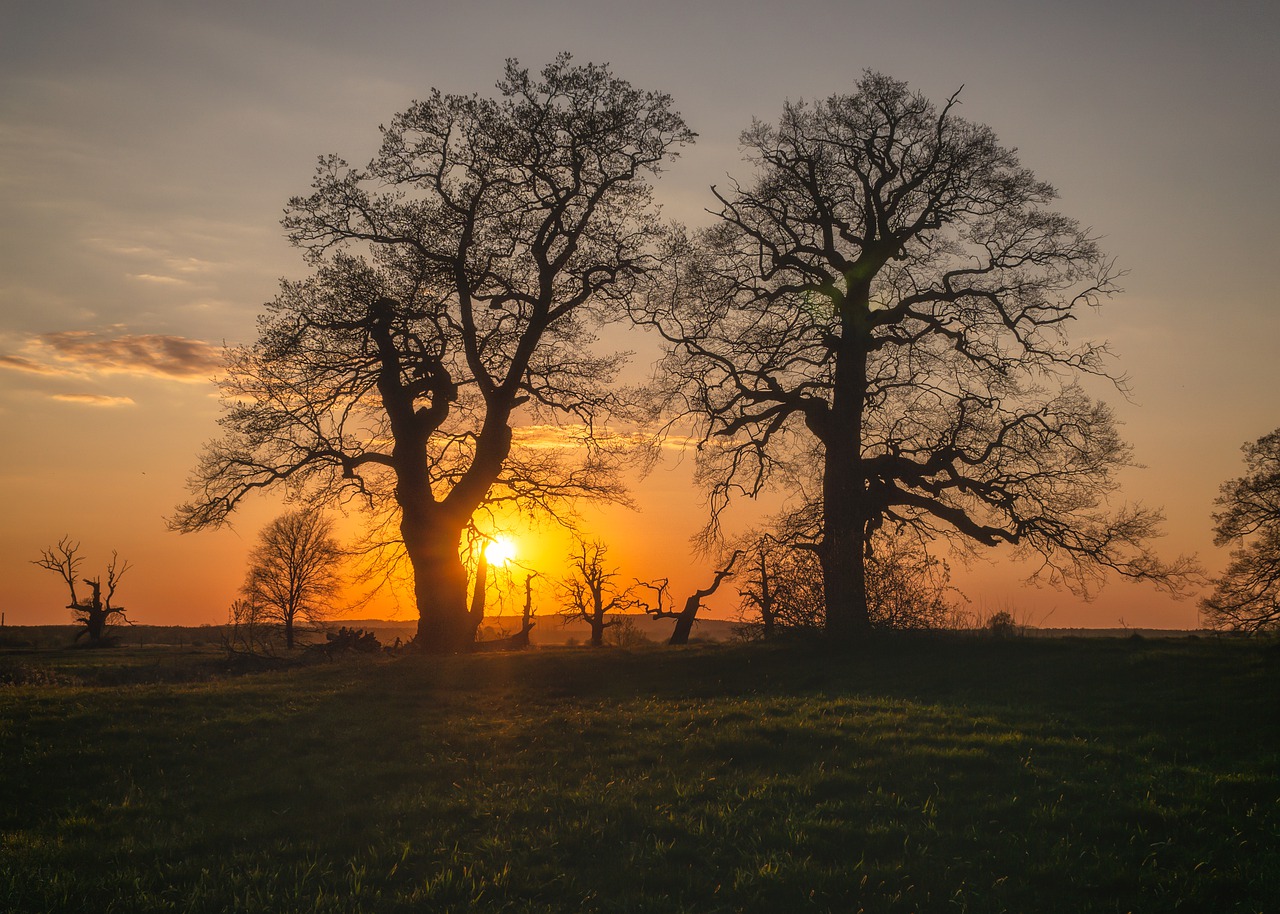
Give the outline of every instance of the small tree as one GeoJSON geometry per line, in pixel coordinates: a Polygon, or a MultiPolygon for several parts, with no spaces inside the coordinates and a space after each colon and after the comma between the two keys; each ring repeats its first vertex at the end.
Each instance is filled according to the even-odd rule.
{"type": "Polygon", "coordinates": [[[1245,475],[1224,484],[1215,503],[1222,509],[1214,514],[1216,545],[1234,544],[1238,547],[1230,553],[1230,561],[1222,576],[1213,581],[1214,591],[1200,602],[1209,622],[1216,627],[1255,632],[1280,628],[1280,428],[1243,447],[1247,470],[1245,475]]]}
{"type": "Polygon", "coordinates": [[[825,618],[820,564],[815,554],[771,532],[754,532],[741,540],[745,550],[744,570],[740,576],[739,593],[744,622],[758,616],[760,636],[768,638],[781,628],[821,629],[825,618]]]}
{"type": "Polygon", "coordinates": [[[233,601],[228,611],[228,623],[223,638],[223,647],[229,655],[249,655],[255,657],[274,656],[274,647],[272,635],[272,626],[264,620],[261,608],[251,597],[242,597],[233,601]]]}
{"type": "Polygon", "coordinates": [[[603,646],[605,629],[617,624],[617,620],[607,618],[610,613],[619,613],[640,605],[633,587],[620,588],[616,582],[619,572],[617,568],[606,567],[607,547],[601,540],[580,541],[577,551],[570,558],[571,572],[561,581],[560,588],[567,602],[561,613],[566,622],[580,618],[588,623],[591,631],[590,644],[594,647],[603,646]]]}
{"type": "Polygon", "coordinates": [[[743,550],[737,549],[729,556],[714,573],[712,582],[706,587],[697,590],[687,598],[681,610],[677,611],[668,605],[667,579],[655,584],[637,582],[637,586],[655,590],[657,598],[655,606],[644,605],[645,611],[654,618],[674,618],[676,622],[668,644],[675,646],[688,644],[690,636],[703,600],[715,594],[724,580],[733,576],[736,563],[743,554],[743,550]]]}
{"type": "Polygon", "coordinates": [[[296,622],[305,620],[314,624],[323,621],[343,585],[340,569],[345,554],[334,536],[332,521],[318,509],[307,508],[279,516],[268,524],[260,534],[258,544],[250,555],[250,565],[243,590],[248,603],[256,608],[262,617],[282,626],[286,648],[293,649],[296,622]]]}
{"type": "Polygon", "coordinates": [[[92,591],[87,599],[78,599],[76,591],[76,577],[84,558],[78,555],[80,544],[71,542],[69,536],[64,536],[56,546],[42,550],[41,558],[33,561],[37,566],[57,573],[68,587],[71,601],[66,608],[73,610],[76,621],[84,627],[76,636],[76,640],[87,635],[89,647],[106,646],[105,629],[114,616],[129,624],[124,607],[112,605],[116,587],[131,565],[126,561],[120,560],[117,552],[113,551],[111,560],[107,567],[106,593],[104,597],[101,576],[81,579],[92,591]]]}
{"type": "MultiPolygon", "coordinates": [[[[772,530],[752,532],[740,540],[746,557],[739,592],[745,613],[759,617],[762,635],[768,637],[777,628],[823,629],[825,625],[827,608],[823,586],[823,572],[819,557],[812,545],[816,537],[804,531],[800,523],[809,512],[801,511],[782,519],[772,530]]],[[[949,564],[928,552],[925,544],[910,536],[880,532],[876,537],[871,556],[865,561],[868,612],[871,626],[877,629],[935,629],[947,626],[955,616],[950,597],[959,593],[951,584],[949,564]]]]}

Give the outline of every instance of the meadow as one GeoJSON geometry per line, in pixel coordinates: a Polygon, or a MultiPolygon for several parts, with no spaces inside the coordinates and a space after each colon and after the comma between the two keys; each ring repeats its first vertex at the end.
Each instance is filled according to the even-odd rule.
{"type": "Polygon", "coordinates": [[[1042,912],[1274,912],[1280,895],[1280,650],[1273,641],[880,637],[858,650],[832,653],[806,643],[541,650],[444,658],[401,655],[317,663],[284,670],[232,674],[213,647],[0,652],[0,902],[13,912],[464,912],[1042,912]]]}

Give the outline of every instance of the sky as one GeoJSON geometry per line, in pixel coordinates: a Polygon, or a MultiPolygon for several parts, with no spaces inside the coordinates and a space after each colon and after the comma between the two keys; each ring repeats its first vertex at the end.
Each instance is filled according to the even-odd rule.
{"type": "MultiPolygon", "coordinates": [[[[657,184],[666,217],[705,224],[709,185],[746,174],[737,137],[754,119],[775,120],[784,102],[848,91],[866,67],[905,80],[937,101],[963,86],[961,115],[987,124],[1060,194],[1059,210],[1090,226],[1126,273],[1123,294],[1079,321],[1079,336],[1110,340],[1132,393],[1108,395],[1144,468],[1124,473],[1121,498],[1165,507],[1164,554],[1197,553],[1211,573],[1225,565],[1225,551],[1212,544],[1212,502],[1222,481],[1242,472],[1240,446],[1280,426],[1280,296],[1273,256],[1280,238],[1280,61],[1280,8],[1266,2],[896,2],[606,2],[232,2],[0,0],[0,424],[0,610],[9,624],[61,623],[68,618],[62,584],[30,561],[66,534],[80,543],[88,574],[101,573],[114,549],[134,565],[117,594],[134,620],[165,625],[223,622],[257,531],[282,508],[270,498],[245,506],[232,530],[180,535],[165,526],[203,443],[217,435],[216,376],[222,345],[252,341],[256,317],[282,277],[301,278],[306,267],[278,226],[286,199],[307,190],[317,155],[333,153],[362,164],[378,147],[378,126],[431,90],[489,93],[509,56],[536,69],[562,51],[600,63],[642,88],[666,91],[699,137],[657,184]]],[[[1024,622],[1060,627],[1195,627],[1196,600],[1175,602],[1149,588],[1117,582],[1087,604],[1064,592],[1023,587],[1028,569],[997,556],[955,573],[975,613],[1008,610],[1024,622]]],[[[639,513],[611,507],[589,518],[629,576],[670,578],[680,596],[710,579],[686,541],[703,521],[686,462],[667,465],[634,486],[639,513]]],[[[554,549],[528,530],[517,535],[530,565],[550,566],[554,549]]]]}

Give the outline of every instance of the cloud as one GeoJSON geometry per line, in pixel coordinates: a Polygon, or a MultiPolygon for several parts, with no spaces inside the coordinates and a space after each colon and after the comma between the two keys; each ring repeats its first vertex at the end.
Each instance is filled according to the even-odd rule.
{"type": "Polygon", "coordinates": [[[51,367],[20,356],[0,355],[0,367],[37,374],[51,375],[62,374],[58,370],[51,367]]]}
{"type": "Polygon", "coordinates": [[[131,278],[155,284],[182,285],[187,285],[188,281],[175,277],[141,273],[139,274],[130,274],[131,278]]]}
{"type": "Polygon", "coordinates": [[[23,348],[24,355],[0,355],[0,367],[46,375],[82,377],[89,374],[128,374],[184,381],[205,381],[223,368],[221,349],[204,341],[170,335],[148,334],[107,337],[91,331],[61,331],[43,334],[28,341],[23,348]]]}
{"type": "MultiPolygon", "coordinates": [[[[519,426],[513,429],[513,441],[521,447],[532,450],[559,449],[576,449],[582,447],[593,434],[585,424],[569,423],[562,425],[535,425],[519,426]]],[[[594,434],[596,442],[606,447],[623,448],[658,446],[665,450],[682,452],[697,448],[698,439],[685,435],[669,433],[656,439],[652,436],[636,430],[627,431],[598,428],[594,434]]]]}
{"type": "Polygon", "coordinates": [[[114,407],[135,405],[133,398],[125,397],[83,393],[74,393],[72,394],[55,394],[50,397],[56,401],[102,407],[114,407]]]}

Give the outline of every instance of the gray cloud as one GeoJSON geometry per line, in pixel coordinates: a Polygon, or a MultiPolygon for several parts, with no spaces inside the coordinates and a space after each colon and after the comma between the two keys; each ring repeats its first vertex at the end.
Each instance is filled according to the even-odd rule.
{"type": "Polygon", "coordinates": [[[220,348],[204,341],[171,335],[147,334],[106,337],[91,331],[61,331],[45,333],[29,341],[24,347],[24,355],[0,355],[0,366],[37,374],[60,376],[79,376],[96,373],[121,373],[187,381],[204,381],[219,371],[223,364],[220,348]]]}

